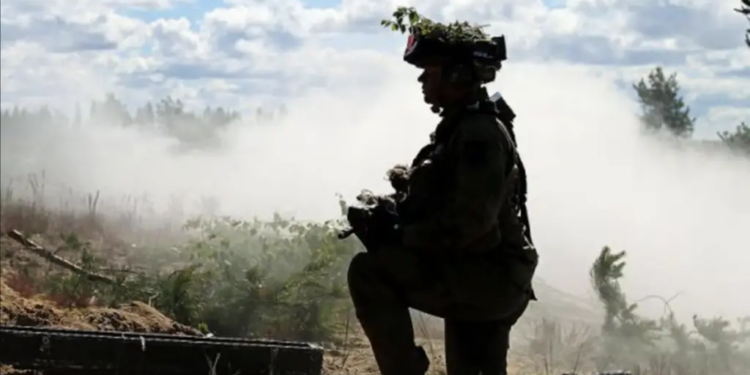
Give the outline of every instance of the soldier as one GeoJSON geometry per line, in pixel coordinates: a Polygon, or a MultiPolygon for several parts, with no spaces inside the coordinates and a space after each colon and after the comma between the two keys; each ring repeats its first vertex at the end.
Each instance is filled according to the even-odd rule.
{"type": "Polygon", "coordinates": [[[429,364],[423,350],[415,346],[410,307],[445,319],[446,357],[449,375],[506,375],[506,361],[510,330],[534,297],[531,283],[539,258],[531,240],[520,186],[524,178],[511,130],[499,120],[497,109],[482,86],[493,80],[505,57],[504,38],[485,38],[475,27],[462,35],[446,35],[433,28],[428,34],[413,29],[403,59],[423,71],[419,77],[425,101],[442,119],[436,128],[432,146],[422,150],[408,172],[408,192],[398,208],[398,241],[388,241],[353,257],[348,272],[349,288],[358,319],[371,344],[378,367],[382,375],[424,375],[429,364]]]}

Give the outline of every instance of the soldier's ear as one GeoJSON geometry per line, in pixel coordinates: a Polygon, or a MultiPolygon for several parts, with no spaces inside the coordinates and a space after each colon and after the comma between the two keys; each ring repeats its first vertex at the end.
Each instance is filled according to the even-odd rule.
{"type": "Polygon", "coordinates": [[[447,82],[452,86],[461,88],[472,84],[476,79],[476,73],[472,66],[466,65],[460,65],[451,69],[443,71],[447,73],[447,82]]]}

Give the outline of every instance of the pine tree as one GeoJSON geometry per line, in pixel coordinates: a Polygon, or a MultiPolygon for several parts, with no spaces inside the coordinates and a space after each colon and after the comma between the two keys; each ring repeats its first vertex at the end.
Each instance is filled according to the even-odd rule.
{"type": "MultiPolygon", "coordinates": [[[[741,0],[741,7],[734,10],[746,16],[750,22],[750,0],[741,0]]],[[[746,30],[745,35],[745,40],[746,44],[750,49],[750,28],[746,30]]]]}
{"type": "Polygon", "coordinates": [[[657,67],[647,76],[646,80],[642,79],[633,86],[637,93],[642,111],[641,118],[646,128],[653,131],[667,131],[679,137],[688,137],[692,135],[694,128],[695,118],[690,116],[690,108],[684,102],[680,93],[680,88],[674,73],[667,77],[661,67],[657,67]]]}
{"type": "Polygon", "coordinates": [[[718,135],[730,148],[750,154],[750,127],[743,122],[739,125],[737,127],[734,132],[726,131],[719,133],[718,135]]]}

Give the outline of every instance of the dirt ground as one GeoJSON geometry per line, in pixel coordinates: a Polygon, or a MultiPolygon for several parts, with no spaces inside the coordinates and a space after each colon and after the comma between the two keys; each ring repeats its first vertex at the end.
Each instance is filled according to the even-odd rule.
{"type": "MultiPolygon", "coordinates": [[[[376,365],[372,357],[370,348],[365,338],[360,335],[356,335],[345,348],[334,348],[327,350],[324,365],[324,375],[380,375],[376,365]]],[[[430,368],[427,375],[445,375],[445,362],[443,354],[444,347],[442,340],[436,339],[429,340],[425,339],[417,339],[417,343],[423,347],[427,353],[431,363],[430,368]]],[[[519,356],[511,355],[509,359],[509,363],[508,374],[518,374],[529,373],[524,369],[528,368],[528,364],[522,365],[519,356]]]]}
{"type": "Polygon", "coordinates": [[[97,307],[75,308],[61,308],[55,303],[43,297],[28,297],[36,293],[24,289],[24,283],[14,283],[17,267],[26,263],[43,261],[25,251],[16,243],[5,236],[1,236],[0,244],[0,324],[92,330],[146,332],[185,335],[202,335],[199,331],[190,327],[176,323],[145,303],[135,302],[116,308],[97,307]]]}
{"type": "Polygon", "coordinates": [[[161,333],[181,335],[200,335],[200,331],[174,322],[153,308],[141,302],[134,302],[117,309],[97,307],[74,309],[63,309],[54,306],[51,302],[35,298],[23,298],[0,279],[0,324],[27,326],[64,328],[88,330],[120,331],[161,333]]]}
{"type": "MultiPolygon", "coordinates": [[[[4,280],[0,279],[0,324],[9,325],[62,328],[87,330],[143,332],[161,333],[179,335],[202,335],[198,330],[174,322],[153,308],[141,302],[135,302],[122,306],[118,309],[97,307],[74,309],[64,309],[56,307],[51,302],[36,298],[24,298],[17,292],[9,287],[4,280]]],[[[15,370],[6,366],[0,366],[0,375],[23,374],[29,373],[15,370]]]]}

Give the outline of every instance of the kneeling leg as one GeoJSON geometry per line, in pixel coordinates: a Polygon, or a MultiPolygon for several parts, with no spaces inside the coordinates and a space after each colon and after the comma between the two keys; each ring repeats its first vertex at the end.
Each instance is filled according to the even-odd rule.
{"type": "Polygon", "coordinates": [[[507,353],[509,346],[510,327],[500,320],[490,321],[468,321],[452,319],[445,319],[445,342],[447,375],[507,375],[507,353]]]}
{"type": "Polygon", "coordinates": [[[499,319],[486,321],[449,318],[445,319],[445,336],[447,375],[507,375],[507,356],[510,344],[510,334],[513,327],[526,310],[530,301],[526,299],[518,310],[509,316],[499,319]]]}
{"type": "Polygon", "coordinates": [[[429,362],[423,350],[415,346],[413,325],[409,311],[410,307],[417,308],[410,297],[415,285],[419,284],[419,267],[407,256],[400,259],[385,259],[383,254],[359,253],[353,259],[348,270],[348,283],[357,318],[370,342],[375,359],[382,375],[424,375],[429,367],[429,362]]]}

